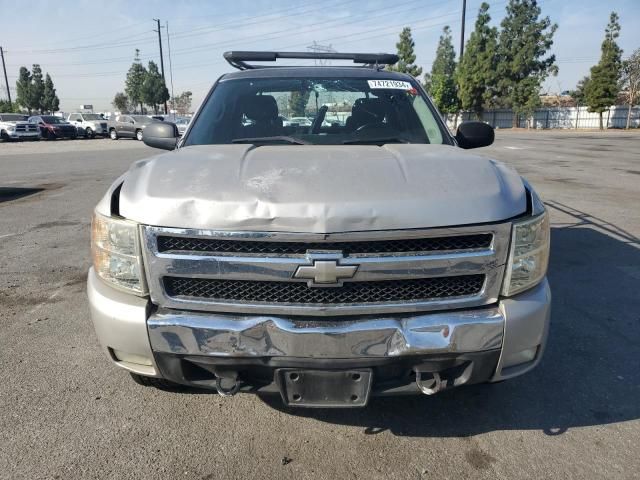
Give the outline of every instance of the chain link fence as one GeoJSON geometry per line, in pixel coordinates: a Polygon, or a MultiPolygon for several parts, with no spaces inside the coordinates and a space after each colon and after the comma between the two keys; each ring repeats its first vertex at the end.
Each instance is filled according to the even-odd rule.
{"type": "MultiPolygon", "coordinates": [[[[522,128],[549,129],[599,129],[599,113],[588,112],[587,107],[558,107],[556,108],[544,108],[536,110],[532,116],[528,118],[521,115],[517,120],[517,127],[522,128]]],[[[626,125],[629,112],[630,114],[629,128],[640,128],[640,107],[614,106],[603,113],[603,128],[625,129],[626,125]]],[[[479,120],[485,122],[498,129],[513,128],[515,113],[509,109],[486,110],[479,120]]],[[[450,128],[455,129],[460,122],[471,120],[478,120],[475,114],[471,112],[463,112],[457,115],[451,114],[445,115],[445,119],[450,128]]]]}

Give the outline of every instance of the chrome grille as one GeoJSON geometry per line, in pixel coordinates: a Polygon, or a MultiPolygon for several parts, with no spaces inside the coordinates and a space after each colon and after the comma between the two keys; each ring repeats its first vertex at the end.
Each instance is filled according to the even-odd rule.
{"type": "Polygon", "coordinates": [[[512,225],[504,224],[422,230],[317,234],[212,231],[143,226],[142,231],[145,266],[151,300],[162,308],[224,312],[293,315],[356,315],[453,309],[493,304],[498,301],[512,225]],[[334,284],[319,284],[308,276],[295,276],[298,268],[313,266],[320,259],[334,265],[356,266],[351,277],[347,276],[334,284]]]}
{"type": "Polygon", "coordinates": [[[429,252],[469,250],[488,248],[491,244],[492,234],[478,234],[474,235],[465,235],[425,238],[352,242],[348,241],[340,242],[290,242],[268,241],[245,241],[204,238],[195,238],[175,236],[157,236],[157,248],[159,252],[190,252],[222,254],[244,254],[264,256],[273,255],[304,255],[310,250],[340,250],[344,256],[364,254],[400,253],[411,254],[429,252]]]}
{"type": "Polygon", "coordinates": [[[170,277],[164,277],[165,289],[170,296],[199,298],[227,302],[262,302],[292,304],[364,304],[405,301],[412,302],[475,295],[479,294],[484,282],[484,274],[463,276],[428,278],[412,280],[357,282],[351,282],[337,288],[310,288],[304,283],[294,282],[242,281],[170,277]]]}

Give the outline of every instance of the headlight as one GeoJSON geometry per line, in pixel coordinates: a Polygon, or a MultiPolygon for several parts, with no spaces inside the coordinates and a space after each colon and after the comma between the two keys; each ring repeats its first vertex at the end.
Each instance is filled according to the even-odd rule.
{"type": "Polygon", "coordinates": [[[143,272],[138,231],[138,225],[134,222],[107,217],[94,213],[92,224],[92,253],[94,269],[99,276],[108,282],[121,289],[140,295],[145,295],[147,291],[143,272]]]}
{"type": "Polygon", "coordinates": [[[10,125],[7,127],[7,131],[11,132],[15,131],[16,127],[12,125],[10,125]]]}
{"type": "Polygon", "coordinates": [[[512,296],[538,284],[546,274],[549,256],[550,238],[548,214],[545,210],[542,214],[526,220],[514,223],[510,250],[503,287],[503,295],[512,296]]]}

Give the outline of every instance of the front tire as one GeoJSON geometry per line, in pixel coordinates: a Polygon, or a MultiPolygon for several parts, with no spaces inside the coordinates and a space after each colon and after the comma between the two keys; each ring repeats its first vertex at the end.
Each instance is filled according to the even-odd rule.
{"type": "Polygon", "coordinates": [[[142,130],[136,130],[135,136],[138,141],[142,141],[143,139],[143,134],[142,130]]]}
{"type": "Polygon", "coordinates": [[[95,138],[95,132],[89,127],[87,127],[85,131],[85,137],[87,138],[91,138],[91,139],[95,138]]]}
{"type": "Polygon", "coordinates": [[[110,135],[111,140],[117,140],[118,138],[118,137],[117,133],[115,129],[111,129],[109,132],[109,137],[110,135]]]}

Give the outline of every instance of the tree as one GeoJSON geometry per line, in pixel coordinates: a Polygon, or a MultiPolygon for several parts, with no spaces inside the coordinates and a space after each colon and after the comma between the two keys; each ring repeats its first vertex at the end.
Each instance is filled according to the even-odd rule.
{"type": "Polygon", "coordinates": [[[586,103],[586,93],[585,93],[588,83],[590,80],[590,76],[585,76],[577,83],[576,90],[570,91],[570,96],[575,100],[578,107],[586,103]]]}
{"type": "Polygon", "coordinates": [[[169,92],[155,62],[149,61],[147,72],[143,82],[141,92],[143,102],[153,107],[155,113],[158,114],[158,106],[169,99],[169,92]]]}
{"type": "Polygon", "coordinates": [[[497,51],[498,59],[497,67],[498,89],[498,98],[507,106],[511,107],[516,114],[514,118],[514,126],[517,126],[517,119],[519,114],[530,116],[540,103],[539,94],[541,84],[550,74],[557,75],[557,67],[555,63],[555,55],[546,56],[547,52],[553,44],[553,36],[557,28],[557,24],[551,24],[549,17],[540,18],[541,10],[536,0],[510,0],[506,8],[506,15],[502,22],[497,51]]]}
{"type": "Polygon", "coordinates": [[[139,49],[135,49],[135,54],[134,61],[128,71],[125,82],[125,92],[130,101],[133,106],[139,105],[142,114],[143,109],[143,100],[142,89],[147,73],[146,69],[140,62],[139,53],[139,49]]]}
{"type": "Polygon", "coordinates": [[[486,3],[482,3],[479,11],[474,30],[466,44],[463,56],[459,63],[457,75],[458,93],[462,109],[471,110],[480,118],[486,106],[492,103],[496,88],[496,72],[497,60],[496,53],[498,32],[496,28],[489,26],[491,18],[488,12],[490,6],[486,3]]]}
{"type": "Polygon", "coordinates": [[[31,74],[29,70],[25,67],[21,67],[19,71],[19,76],[16,82],[16,94],[17,92],[16,103],[23,108],[27,109],[30,114],[31,112],[31,74]]]}
{"type": "Polygon", "coordinates": [[[309,100],[310,94],[309,90],[304,91],[300,91],[296,90],[291,92],[289,99],[289,108],[292,117],[301,117],[305,116],[305,111],[309,100]]]}
{"type": "Polygon", "coordinates": [[[457,113],[459,109],[459,103],[457,95],[457,90],[455,78],[456,68],[455,53],[452,41],[451,30],[449,26],[445,26],[439,40],[435,59],[433,63],[431,73],[425,75],[425,85],[439,110],[444,113],[457,113]]]}
{"type": "Polygon", "coordinates": [[[15,103],[11,103],[7,100],[0,100],[0,112],[9,113],[18,113],[17,105],[15,103]]]}
{"type": "Polygon", "coordinates": [[[112,105],[115,109],[121,113],[128,113],[128,109],[129,101],[128,97],[122,92],[117,92],[114,97],[113,102],[112,100],[112,105]]]}
{"type": "Polygon", "coordinates": [[[40,65],[34,63],[32,70],[32,82],[30,90],[30,109],[44,113],[44,84],[42,72],[40,65]]]}
{"type": "Polygon", "coordinates": [[[626,124],[626,129],[630,129],[630,123],[631,111],[633,107],[637,102],[640,96],[640,48],[635,50],[627,60],[623,62],[622,69],[622,79],[621,83],[623,90],[623,95],[628,105],[628,110],[626,124]]]}
{"type": "Polygon", "coordinates": [[[191,109],[192,97],[192,91],[185,91],[175,97],[171,100],[172,110],[175,110],[179,115],[184,115],[189,113],[191,109]]]}
{"type": "Polygon", "coordinates": [[[609,22],[605,30],[605,38],[601,46],[601,56],[599,62],[591,68],[591,75],[585,91],[586,101],[589,111],[599,113],[599,126],[600,130],[604,130],[603,119],[603,112],[607,110],[615,103],[619,93],[619,83],[622,64],[621,58],[622,51],[615,41],[619,37],[620,29],[619,18],[616,12],[611,12],[609,22]]]}
{"type": "Polygon", "coordinates": [[[416,57],[414,51],[415,43],[413,40],[410,27],[405,27],[400,34],[399,40],[396,44],[397,52],[399,57],[399,61],[395,65],[391,65],[386,68],[390,71],[394,71],[408,74],[414,77],[419,77],[422,73],[422,68],[414,64],[416,57]]]}
{"type": "Polygon", "coordinates": [[[48,72],[45,76],[43,98],[42,104],[42,108],[46,111],[53,113],[59,110],[59,99],[56,93],[53,82],[48,72]]]}

